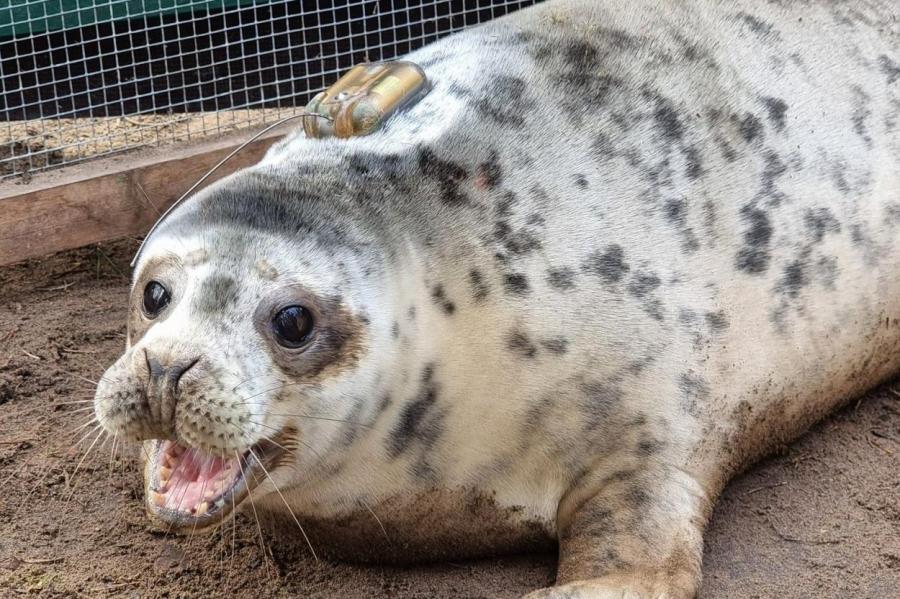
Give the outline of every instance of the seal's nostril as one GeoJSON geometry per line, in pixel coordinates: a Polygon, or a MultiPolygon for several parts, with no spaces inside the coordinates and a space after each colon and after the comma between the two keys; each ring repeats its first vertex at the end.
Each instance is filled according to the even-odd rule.
{"type": "Polygon", "coordinates": [[[149,352],[145,348],[144,352],[149,375],[149,384],[160,387],[168,387],[173,391],[177,390],[178,384],[184,374],[196,365],[200,359],[199,357],[188,359],[176,359],[167,364],[162,361],[150,356],[149,352]]]}
{"type": "Polygon", "coordinates": [[[173,384],[173,389],[177,392],[179,383],[184,374],[199,362],[199,358],[194,358],[193,360],[180,362],[180,363],[172,366],[170,374],[173,384]]]}
{"type": "Polygon", "coordinates": [[[153,372],[150,360],[149,354],[146,348],[145,349],[144,347],[143,352],[145,359],[145,363],[147,367],[147,371],[151,377],[153,372]]]}

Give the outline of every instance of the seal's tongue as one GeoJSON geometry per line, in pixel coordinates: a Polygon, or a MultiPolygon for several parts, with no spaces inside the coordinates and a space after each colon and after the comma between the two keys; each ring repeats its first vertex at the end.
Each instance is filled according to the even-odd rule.
{"type": "Polygon", "coordinates": [[[208,454],[196,448],[186,448],[172,441],[165,441],[160,448],[156,462],[158,486],[152,492],[152,500],[157,506],[196,516],[204,516],[213,503],[221,499],[223,495],[233,487],[241,475],[241,466],[237,458],[224,458],[208,454]]]}

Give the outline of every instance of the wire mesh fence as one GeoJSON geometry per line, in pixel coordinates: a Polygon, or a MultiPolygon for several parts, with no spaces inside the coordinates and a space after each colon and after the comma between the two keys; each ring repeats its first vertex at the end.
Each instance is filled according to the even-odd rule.
{"type": "Polygon", "coordinates": [[[0,128],[0,180],[140,147],[195,139],[271,122],[301,110],[311,96],[327,87],[346,69],[364,60],[382,60],[401,55],[450,33],[536,3],[532,0],[349,0],[342,2],[295,0],[0,0],[0,112],[6,118],[0,128]]]}

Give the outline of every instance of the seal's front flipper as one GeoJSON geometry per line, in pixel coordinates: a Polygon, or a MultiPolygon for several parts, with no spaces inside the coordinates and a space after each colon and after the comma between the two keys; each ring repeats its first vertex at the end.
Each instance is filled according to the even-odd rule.
{"type": "Polygon", "coordinates": [[[692,599],[699,584],[702,552],[702,535],[712,502],[699,483],[682,470],[668,465],[659,465],[645,470],[621,470],[601,476],[591,477],[589,481],[573,489],[560,504],[557,517],[560,542],[560,555],[556,586],[531,593],[526,598],[609,599],[692,599]]]}

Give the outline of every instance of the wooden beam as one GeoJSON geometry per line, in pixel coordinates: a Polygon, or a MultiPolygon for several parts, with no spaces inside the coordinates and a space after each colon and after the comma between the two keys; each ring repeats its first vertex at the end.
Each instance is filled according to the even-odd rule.
{"type": "MultiPolygon", "coordinates": [[[[211,168],[254,133],[246,130],[239,133],[185,146],[169,146],[92,161],[36,177],[29,183],[6,182],[0,185],[0,266],[102,241],[145,234],[160,214],[211,168]]],[[[250,144],[219,169],[203,185],[208,184],[239,169],[259,162],[265,152],[283,133],[269,132],[250,144]]]]}

